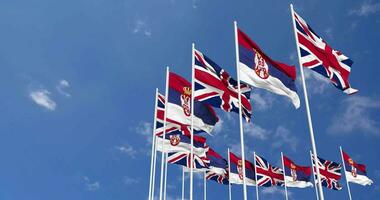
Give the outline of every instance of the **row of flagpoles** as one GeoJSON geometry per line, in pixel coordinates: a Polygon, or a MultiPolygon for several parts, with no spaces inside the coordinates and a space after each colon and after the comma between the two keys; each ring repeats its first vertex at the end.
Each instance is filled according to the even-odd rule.
{"type": "MultiPolygon", "coordinates": [[[[239,121],[241,156],[239,160],[241,167],[239,174],[243,185],[243,199],[247,200],[247,172],[244,142],[243,117],[249,122],[252,110],[249,100],[251,87],[263,88],[273,93],[288,97],[296,108],[300,107],[300,102],[295,85],[296,73],[295,67],[275,61],[265,54],[256,43],[237,27],[238,23],[234,22],[237,81],[232,78],[227,72],[199,51],[192,44],[192,77],[190,83],[183,78],[169,71],[167,66],[166,74],[165,95],[160,95],[156,89],[156,96],[150,172],[149,199],[153,200],[155,192],[155,186],[157,151],[161,151],[159,200],[166,200],[167,166],[168,162],[184,165],[190,169],[190,188],[189,192],[190,200],[193,200],[193,172],[199,168],[209,168],[210,160],[207,155],[212,152],[205,142],[205,138],[194,134],[202,132],[211,133],[213,126],[219,121],[212,107],[220,108],[228,112],[237,112],[239,116],[239,121]]],[[[293,10],[294,6],[290,5],[304,96],[312,149],[312,155],[313,163],[319,163],[313,128],[303,67],[308,68],[330,79],[334,86],[348,94],[352,94],[358,91],[350,87],[348,80],[352,61],[340,52],[332,49],[322,38],[317,35],[305,21],[293,10]]],[[[319,200],[324,200],[320,167],[315,167],[315,174],[317,184],[316,194],[319,200]]],[[[231,181],[230,152],[228,158],[228,182],[231,186],[231,181]]],[[[260,158],[254,154],[254,167],[256,171],[256,158],[260,158]]],[[[255,170],[255,184],[258,188],[257,174],[255,170]]],[[[184,199],[184,186],[182,186],[182,196],[184,199]]],[[[206,172],[204,172],[204,181],[206,182],[206,172]]],[[[287,194],[286,179],[284,185],[287,194]]],[[[259,198],[257,187],[256,192],[257,199],[259,198]]],[[[231,188],[229,187],[230,199],[231,197],[231,188]]],[[[204,194],[206,198],[206,188],[204,194]]]]}

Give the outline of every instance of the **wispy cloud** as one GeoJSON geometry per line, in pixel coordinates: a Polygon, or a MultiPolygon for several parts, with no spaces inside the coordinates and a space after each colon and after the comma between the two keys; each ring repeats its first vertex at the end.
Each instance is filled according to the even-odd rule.
{"type": "Polygon", "coordinates": [[[273,137],[275,142],[271,144],[274,148],[278,148],[284,146],[288,146],[292,149],[290,150],[296,151],[299,142],[298,138],[293,135],[288,129],[282,126],[277,127],[277,128],[273,137]]]}
{"type": "Polygon", "coordinates": [[[126,185],[132,185],[136,184],[140,182],[140,180],[135,178],[129,177],[124,177],[123,179],[123,183],[126,185]]]}
{"type": "Polygon", "coordinates": [[[55,110],[57,105],[50,97],[50,93],[48,90],[44,89],[39,89],[31,91],[29,95],[32,100],[38,105],[47,109],[48,110],[53,111],[55,110]]]}
{"type": "Polygon", "coordinates": [[[70,87],[70,85],[68,81],[63,79],[62,80],[61,79],[56,87],[57,91],[62,95],[66,97],[71,97],[71,95],[67,92],[64,91],[64,89],[70,87]]]}
{"type": "MultiPolygon", "coordinates": [[[[325,93],[326,89],[331,86],[330,80],[328,78],[324,77],[318,73],[315,72],[311,70],[305,69],[304,72],[306,83],[308,90],[308,92],[310,92],[313,94],[320,94],[325,93]]],[[[301,81],[301,77],[297,80],[299,81],[299,85],[302,85],[301,81]]]]}
{"type": "Polygon", "coordinates": [[[243,126],[244,130],[244,133],[249,136],[254,138],[262,140],[266,140],[270,134],[270,131],[261,127],[261,126],[252,123],[248,123],[244,122],[243,126]]]}
{"type": "Polygon", "coordinates": [[[252,91],[250,99],[251,97],[254,106],[253,106],[255,110],[263,111],[269,109],[273,106],[275,99],[273,95],[273,94],[270,93],[265,91],[266,92],[261,92],[257,90],[258,91],[252,91]]]}
{"type": "Polygon", "coordinates": [[[372,112],[380,109],[380,100],[375,100],[371,98],[367,97],[359,96],[350,96],[342,102],[341,106],[338,110],[338,114],[333,117],[332,122],[328,128],[328,133],[339,135],[344,134],[348,134],[356,130],[365,134],[380,135],[380,130],[379,128],[380,122],[375,120],[371,115],[372,112]]]}
{"type": "Polygon", "coordinates": [[[214,127],[213,132],[216,136],[217,135],[222,132],[223,128],[223,126],[224,120],[220,118],[219,119],[219,120],[215,126],[214,127]]]}
{"type": "MultiPolygon", "coordinates": [[[[285,196],[285,193],[284,189],[281,189],[277,187],[264,187],[261,191],[262,194],[265,195],[275,195],[279,194],[285,196]]],[[[292,194],[288,189],[288,197],[292,196],[292,194]]]]}
{"type": "Polygon", "coordinates": [[[132,32],[134,34],[142,34],[148,37],[150,37],[152,34],[152,32],[150,28],[145,21],[141,19],[137,19],[134,24],[134,26],[132,32]]]}
{"type": "Polygon", "coordinates": [[[125,154],[130,157],[133,158],[135,158],[136,154],[138,153],[137,150],[134,149],[134,147],[128,144],[125,144],[121,146],[115,146],[115,149],[119,151],[120,153],[125,154]]]}
{"type": "Polygon", "coordinates": [[[94,182],[90,181],[90,179],[86,176],[84,176],[83,179],[85,184],[86,190],[91,191],[95,191],[99,189],[100,189],[100,183],[97,181],[94,182]]]}
{"type": "Polygon", "coordinates": [[[374,3],[371,1],[363,1],[359,8],[351,10],[349,13],[351,15],[364,16],[368,16],[380,12],[380,3],[378,2],[374,3]]]}
{"type": "Polygon", "coordinates": [[[147,142],[149,143],[147,144],[151,144],[152,142],[152,136],[153,132],[152,127],[152,123],[143,121],[142,121],[138,123],[137,127],[134,128],[136,133],[137,133],[145,137],[147,142]]]}

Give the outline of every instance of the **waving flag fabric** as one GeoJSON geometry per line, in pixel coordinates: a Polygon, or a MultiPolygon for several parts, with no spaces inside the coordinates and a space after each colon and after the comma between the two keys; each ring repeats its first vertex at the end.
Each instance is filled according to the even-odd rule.
{"type": "MultiPolygon", "coordinates": [[[[238,157],[234,154],[231,151],[230,153],[230,173],[229,177],[230,183],[235,184],[243,184],[243,176],[242,163],[242,159],[238,157]]],[[[245,162],[246,174],[246,184],[250,186],[255,186],[255,176],[254,165],[250,162],[246,160],[245,162]]]]}
{"type": "Polygon", "coordinates": [[[209,148],[209,150],[207,153],[207,158],[210,160],[209,167],[206,172],[206,176],[207,180],[212,180],[222,184],[228,184],[228,163],[226,159],[225,159],[213,150],[214,149],[209,148]]]}
{"type": "MultiPolygon", "coordinates": [[[[321,185],[330,189],[337,190],[341,190],[342,186],[340,185],[339,181],[341,177],[341,168],[342,168],[341,164],[331,161],[323,159],[318,157],[318,162],[317,166],[318,166],[321,178],[321,185]]],[[[314,155],[312,155],[312,158],[315,175],[315,180],[318,181],[317,174],[315,167],[314,155]]]]}
{"type": "Polygon", "coordinates": [[[283,156],[284,165],[284,169],[286,185],[288,187],[293,187],[302,188],[309,187],[313,187],[313,185],[310,181],[311,175],[311,167],[308,167],[300,166],[296,164],[286,156],[283,156]]]}
{"type": "MultiPolygon", "coordinates": [[[[182,152],[186,152],[184,151],[190,152],[191,150],[191,141],[190,137],[182,134],[172,134],[168,135],[165,135],[165,139],[163,140],[162,136],[156,138],[156,145],[157,151],[163,152],[165,153],[182,152]],[[162,143],[164,143],[163,148],[162,147],[162,143]]],[[[207,152],[209,148],[205,142],[206,140],[205,138],[195,135],[194,136],[193,151],[195,155],[197,155],[201,157],[205,157],[207,156],[207,152]]]]}
{"type": "MultiPolygon", "coordinates": [[[[227,72],[199,51],[196,49],[194,53],[195,57],[195,65],[194,69],[195,73],[195,99],[208,104],[214,107],[220,108],[227,112],[234,112],[239,113],[238,86],[237,81],[232,78],[227,72]]],[[[249,121],[251,117],[252,110],[250,102],[250,93],[251,89],[246,84],[241,84],[241,91],[242,113],[246,120],[249,121]]]]}
{"type": "Polygon", "coordinates": [[[191,153],[187,151],[176,151],[178,152],[168,153],[168,163],[180,165],[190,168],[192,163],[193,165],[193,169],[204,169],[208,168],[209,161],[206,156],[199,156],[195,154],[193,154],[193,159],[191,159],[191,153]]]}
{"type": "Polygon", "coordinates": [[[345,93],[350,94],[356,93],[358,90],[351,88],[349,81],[349,77],[353,61],[339,51],[332,49],[321,37],[317,35],[307,23],[298,14],[294,12],[294,17],[296,28],[296,36],[298,39],[298,43],[299,51],[301,56],[300,61],[302,66],[311,69],[316,72],[330,79],[332,84],[336,87],[341,90],[345,93]]]}
{"type": "MultiPolygon", "coordinates": [[[[169,92],[167,107],[167,121],[174,124],[178,124],[183,128],[180,130],[184,130],[183,126],[184,127],[189,127],[191,124],[191,85],[188,81],[176,74],[171,72],[169,75],[169,92]]],[[[206,132],[210,134],[213,128],[218,121],[218,117],[216,116],[215,112],[212,107],[203,103],[198,101],[194,101],[194,129],[197,131],[202,131],[206,132]]]]}
{"type": "Polygon", "coordinates": [[[281,168],[272,166],[272,165],[263,158],[257,155],[255,155],[255,164],[257,176],[257,182],[258,186],[268,187],[275,186],[283,186],[284,182],[284,176],[283,171],[281,168]]]}
{"type": "Polygon", "coordinates": [[[365,165],[356,163],[348,154],[343,151],[342,152],[346,171],[345,172],[345,176],[348,182],[356,183],[357,184],[364,185],[362,186],[370,185],[374,182],[373,181],[367,177],[366,168],[366,166],[365,165]]]}
{"type": "MultiPolygon", "coordinates": [[[[157,108],[156,114],[157,112],[156,121],[156,127],[155,132],[156,136],[162,136],[164,129],[164,125],[163,127],[164,122],[165,102],[165,96],[159,93],[158,92],[157,103],[157,108]]],[[[180,131],[185,135],[190,135],[190,128],[186,125],[180,124],[173,120],[169,119],[167,119],[166,128],[166,134],[169,135],[178,134],[178,131],[180,131]]]]}
{"type": "Polygon", "coordinates": [[[252,41],[245,33],[238,29],[238,37],[239,61],[240,79],[244,82],[255,87],[262,88],[274,93],[277,94],[289,97],[296,108],[299,108],[300,104],[300,100],[298,96],[296,87],[295,83],[296,75],[296,71],[294,66],[290,66],[273,60],[262,51],[257,44],[252,41]]]}

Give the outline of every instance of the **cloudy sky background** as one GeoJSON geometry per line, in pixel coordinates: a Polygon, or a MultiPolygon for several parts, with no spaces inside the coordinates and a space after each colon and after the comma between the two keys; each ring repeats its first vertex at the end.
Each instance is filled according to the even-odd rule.
{"type": "MultiPolygon", "coordinates": [[[[185,1],[169,0],[132,1],[126,0],[70,0],[62,1],[40,0],[36,1],[4,0],[0,2],[0,60],[1,68],[0,89],[2,98],[0,104],[0,199],[39,199],[113,199],[145,199],[148,193],[150,140],[153,116],[154,91],[157,86],[163,93],[166,66],[189,79],[191,60],[191,43],[236,77],[233,30],[233,20],[274,59],[291,64],[298,64],[288,1],[219,1],[189,0],[185,1]]],[[[353,87],[360,90],[358,94],[351,96],[344,95],[319,76],[306,70],[308,89],[319,155],[324,158],[340,162],[339,144],[355,159],[368,165],[368,175],[376,182],[370,187],[351,185],[353,198],[374,199],[380,195],[380,163],[379,159],[380,115],[379,70],[378,66],[380,23],[380,2],[372,0],[348,1],[305,1],[295,0],[294,4],[296,11],[334,48],[341,50],[354,61],[350,79],[353,87]]],[[[280,165],[280,151],[302,165],[310,164],[308,151],[311,147],[300,80],[297,81],[302,108],[295,110],[287,99],[256,88],[252,95],[253,113],[253,123],[244,125],[247,157],[253,160],[253,150],[274,164],[280,165]]],[[[208,137],[208,144],[226,157],[228,147],[238,154],[239,147],[238,115],[219,112],[220,121],[213,137],[208,137]]],[[[181,170],[172,164],[169,168],[168,199],[180,198],[181,170]]],[[[228,188],[209,181],[208,188],[208,199],[228,199],[228,188]]],[[[314,188],[304,189],[290,189],[290,199],[314,199],[314,188]]],[[[283,188],[260,188],[260,195],[266,199],[282,199],[283,188]]],[[[344,199],[348,196],[345,187],[341,192],[324,190],[327,199],[344,199]]],[[[195,193],[198,200],[202,195],[202,182],[197,175],[195,193]]],[[[242,198],[242,186],[233,186],[233,199],[242,198]]],[[[249,187],[249,197],[253,198],[255,189],[249,187]]]]}

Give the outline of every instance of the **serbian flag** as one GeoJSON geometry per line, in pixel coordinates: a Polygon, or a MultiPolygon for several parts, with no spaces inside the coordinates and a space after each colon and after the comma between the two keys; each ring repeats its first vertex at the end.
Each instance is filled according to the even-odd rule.
{"type": "MultiPolygon", "coordinates": [[[[237,81],[232,78],[229,73],[220,67],[209,58],[199,51],[194,49],[195,63],[194,69],[195,77],[195,99],[201,101],[210,105],[214,107],[220,108],[227,112],[232,112],[239,113],[239,104],[238,86],[237,81]]],[[[242,114],[245,119],[249,122],[251,117],[252,110],[250,102],[250,93],[251,89],[248,85],[244,84],[240,84],[241,91],[241,95],[242,114]]]]}
{"type": "MultiPolygon", "coordinates": [[[[191,84],[187,80],[180,76],[174,73],[170,72],[169,77],[169,85],[167,109],[167,121],[170,123],[178,124],[182,127],[190,127],[191,123],[191,84]]],[[[194,101],[194,127],[195,132],[205,132],[210,134],[215,125],[219,120],[215,112],[212,107],[203,103],[198,101],[194,101]]],[[[188,133],[184,135],[190,135],[189,131],[188,133]]]]}
{"type": "Polygon", "coordinates": [[[371,185],[373,182],[372,180],[367,177],[366,168],[366,166],[365,165],[356,163],[349,155],[342,150],[342,156],[344,160],[345,168],[345,174],[347,181],[365,186],[367,185],[371,185]]]}
{"type": "MultiPolygon", "coordinates": [[[[230,153],[230,164],[229,162],[230,168],[230,172],[229,179],[230,183],[235,184],[243,184],[243,178],[242,159],[238,157],[234,154],[231,151],[230,153]]],[[[246,184],[250,186],[255,186],[256,182],[255,180],[255,176],[254,165],[250,162],[246,160],[245,159],[246,177],[246,184]]]]}
{"type": "Polygon", "coordinates": [[[285,96],[289,97],[296,109],[300,107],[300,100],[297,91],[295,83],[296,75],[296,70],[294,66],[290,66],[273,60],[262,51],[257,44],[250,39],[246,34],[239,29],[237,29],[238,35],[239,66],[240,74],[240,80],[252,86],[265,89],[276,94],[285,96]]]}
{"type": "Polygon", "coordinates": [[[228,163],[226,159],[225,159],[211,148],[210,147],[207,153],[207,157],[210,161],[209,166],[206,172],[206,179],[215,181],[218,183],[223,184],[227,184],[229,183],[228,178],[228,163]]]}
{"type": "Polygon", "coordinates": [[[300,166],[296,164],[286,156],[283,156],[286,186],[289,187],[303,188],[308,187],[313,187],[313,185],[310,181],[311,177],[311,167],[300,166]]]}
{"type": "Polygon", "coordinates": [[[295,30],[298,43],[297,45],[299,48],[298,50],[300,54],[300,62],[303,67],[311,69],[316,72],[329,79],[333,85],[347,94],[355,94],[358,90],[350,87],[349,78],[353,61],[346,56],[341,52],[333,49],[318,35],[314,31],[295,11],[293,12],[294,16],[295,30]]]}
{"type": "MultiPolygon", "coordinates": [[[[166,135],[165,133],[165,138],[164,140],[162,136],[157,136],[156,139],[156,145],[157,151],[163,152],[166,153],[181,152],[185,152],[186,151],[190,153],[191,151],[191,140],[190,136],[187,136],[177,132],[179,134],[172,134],[166,135]]],[[[207,156],[207,152],[209,148],[206,143],[206,139],[203,137],[196,135],[194,135],[193,149],[193,153],[201,157],[205,157],[207,156]]]]}

